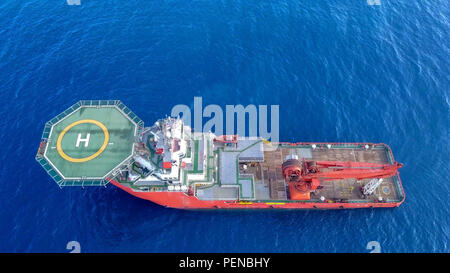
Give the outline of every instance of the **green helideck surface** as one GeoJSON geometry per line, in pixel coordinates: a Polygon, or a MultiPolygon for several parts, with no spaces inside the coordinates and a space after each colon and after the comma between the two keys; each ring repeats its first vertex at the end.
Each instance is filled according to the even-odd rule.
{"type": "MultiPolygon", "coordinates": [[[[47,148],[44,156],[65,179],[101,179],[117,166],[131,155],[135,136],[136,124],[132,122],[118,109],[114,106],[109,106],[105,107],[82,107],[66,117],[53,126],[50,134],[47,148]],[[63,158],[57,151],[57,143],[58,137],[65,128],[78,120],[95,120],[101,123],[107,128],[109,135],[109,139],[108,144],[103,152],[95,158],[85,162],[70,162],[63,158]]],[[[61,142],[61,147],[66,155],[73,158],[84,158],[92,155],[97,152],[104,142],[105,138],[104,132],[98,125],[90,123],[83,123],[75,126],[68,130],[64,135],[61,142]],[[78,139],[86,139],[88,132],[90,135],[88,145],[85,147],[86,142],[80,141],[78,148],[76,145],[78,139]]]]}

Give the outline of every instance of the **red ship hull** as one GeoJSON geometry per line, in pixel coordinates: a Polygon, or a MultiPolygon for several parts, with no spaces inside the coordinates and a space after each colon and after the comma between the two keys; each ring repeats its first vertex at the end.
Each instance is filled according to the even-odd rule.
{"type": "Polygon", "coordinates": [[[395,202],[385,203],[381,202],[373,203],[334,203],[312,202],[250,202],[228,201],[218,200],[212,201],[200,200],[194,196],[190,196],[182,192],[135,192],[130,188],[123,185],[114,180],[110,179],[109,182],[130,194],[136,197],[147,200],[165,207],[181,209],[339,209],[362,208],[387,208],[398,207],[403,203],[404,199],[399,202],[395,202]]]}

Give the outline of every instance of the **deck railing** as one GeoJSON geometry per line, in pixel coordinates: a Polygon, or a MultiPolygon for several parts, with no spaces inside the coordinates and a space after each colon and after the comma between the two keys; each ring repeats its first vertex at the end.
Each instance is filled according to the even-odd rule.
{"type": "MultiPolygon", "coordinates": [[[[115,107],[118,109],[138,126],[138,132],[144,128],[144,122],[133,112],[119,100],[80,100],[80,101],[71,106],[46,123],[44,129],[41,139],[41,145],[36,155],[36,159],[38,162],[60,187],[67,186],[104,186],[110,182],[105,179],[96,180],[92,179],[85,179],[81,178],[77,179],[64,179],[53,167],[46,159],[44,156],[45,147],[48,143],[52,127],[57,123],[82,107],[115,107]]],[[[121,166],[117,166],[112,172],[116,171],[121,166]]]]}

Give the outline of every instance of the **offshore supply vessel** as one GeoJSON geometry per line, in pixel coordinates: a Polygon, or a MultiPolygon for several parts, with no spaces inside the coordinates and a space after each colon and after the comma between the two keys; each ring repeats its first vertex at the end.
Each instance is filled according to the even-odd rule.
{"type": "Polygon", "coordinates": [[[91,101],[80,101],[46,123],[37,154],[36,159],[59,186],[105,186],[109,183],[135,196],[168,207],[186,209],[333,209],[383,207],[397,207],[404,201],[405,197],[398,170],[402,165],[395,161],[391,149],[386,144],[362,143],[273,143],[258,137],[240,137],[236,135],[217,136],[210,132],[195,132],[179,118],[169,117],[156,121],[151,127],[145,127],[143,121],[120,101],[116,100],[91,101]]]}

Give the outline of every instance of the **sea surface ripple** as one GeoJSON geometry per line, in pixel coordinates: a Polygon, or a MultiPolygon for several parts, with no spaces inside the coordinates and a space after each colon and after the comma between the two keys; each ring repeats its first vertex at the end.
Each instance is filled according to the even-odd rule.
{"type": "Polygon", "coordinates": [[[225,0],[171,1],[118,0],[98,1],[81,0],[81,6],[69,6],[65,0],[51,1],[33,0],[23,1],[5,0],[0,3],[0,141],[2,145],[0,157],[0,252],[68,252],[65,245],[70,241],[79,241],[83,252],[367,252],[366,246],[369,241],[379,241],[382,252],[449,252],[450,146],[449,142],[450,76],[450,0],[380,0],[381,5],[369,5],[367,0],[284,0],[262,1],[225,0]],[[400,208],[326,211],[197,212],[167,209],[134,197],[110,185],[105,188],[59,188],[34,159],[45,123],[80,99],[120,99],[149,125],[157,119],[169,114],[175,104],[193,105],[193,96],[202,96],[204,104],[280,105],[280,137],[281,141],[382,142],[390,145],[398,162],[404,163],[401,174],[406,194],[406,202],[400,208]]]}

